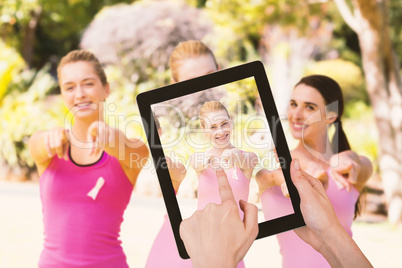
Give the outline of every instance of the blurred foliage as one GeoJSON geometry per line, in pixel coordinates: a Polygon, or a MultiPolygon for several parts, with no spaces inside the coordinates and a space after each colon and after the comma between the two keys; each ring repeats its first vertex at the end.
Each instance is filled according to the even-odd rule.
{"type": "MultiPolygon", "coordinates": [[[[324,61],[312,62],[306,69],[305,75],[319,74],[328,76],[332,78],[339,83],[342,90],[346,107],[349,103],[358,102],[362,102],[367,105],[369,103],[369,99],[368,94],[365,88],[365,81],[361,69],[353,63],[351,62],[340,59],[336,59],[334,60],[328,60],[324,61]]],[[[349,115],[353,117],[352,113],[347,115],[349,115]]]]}
{"type": "Polygon", "coordinates": [[[48,97],[48,93],[56,87],[56,82],[49,74],[49,65],[45,65],[40,71],[26,70],[14,77],[13,81],[9,85],[8,90],[11,92],[4,97],[0,111],[0,157],[3,158],[10,167],[14,167],[18,166],[22,168],[33,167],[33,163],[27,145],[29,136],[38,131],[43,130],[44,125],[62,126],[64,118],[65,110],[63,110],[62,99],[58,96],[54,96],[48,97]]]}
{"type": "MultiPolygon", "coordinates": [[[[286,35],[293,30],[297,31],[300,38],[308,38],[315,30],[318,34],[309,42],[318,42],[326,31],[333,31],[329,44],[322,43],[313,50],[322,50],[310,55],[310,59],[321,60],[339,58],[350,61],[361,67],[361,60],[360,49],[357,35],[345,23],[333,1],[289,0],[271,0],[267,1],[259,0],[250,1],[232,0],[206,0],[205,9],[213,20],[215,25],[214,29],[215,33],[210,39],[210,43],[214,44],[213,48],[221,64],[225,67],[234,61],[243,62],[253,60],[262,56],[261,49],[271,49],[274,55],[276,43],[272,38],[268,29],[280,26],[282,35],[286,35]]],[[[391,35],[400,63],[402,59],[402,33],[401,29],[402,11],[402,0],[389,0],[389,15],[391,35]]],[[[286,40],[288,45],[298,41],[293,38],[286,40]]],[[[191,4],[198,6],[196,0],[186,0],[191,4]]],[[[272,56],[268,55],[268,59],[272,56]]]]}
{"type": "Polygon", "coordinates": [[[8,46],[0,40],[0,105],[3,98],[7,93],[9,84],[12,80],[15,75],[22,71],[25,66],[24,62],[20,55],[16,51],[14,48],[8,46]]]}
{"type": "Polygon", "coordinates": [[[284,34],[290,30],[296,30],[302,35],[315,23],[310,20],[326,11],[327,3],[317,3],[311,4],[311,1],[303,0],[300,1],[296,0],[272,0],[268,1],[258,0],[251,1],[231,0],[219,0],[221,1],[208,0],[205,5],[205,9],[214,21],[215,25],[216,36],[222,36],[217,40],[211,40],[215,45],[215,49],[217,56],[221,59],[224,65],[232,61],[249,61],[258,57],[258,51],[262,44],[265,28],[280,25],[284,34]]]}
{"type": "MultiPolygon", "coordinates": [[[[109,96],[106,101],[105,116],[105,121],[112,127],[121,129],[129,139],[134,137],[143,139],[146,143],[146,136],[142,124],[142,122],[136,102],[136,96],[140,93],[158,87],[157,82],[160,79],[152,80],[137,84],[133,83],[122,74],[123,69],[110,65],[105,68],[106,75],[107,75],[111,91],[109,96]]],[[[161,79],[167,75],[166,73],[160,73],[161,79]]]]}
{"type": "Polygon", "coordinates": [[[50,60],[55,62],[70,51],[77,48],[83,31],[93,19],[94,16],[105,6],[120,3],[130,3],[134,0],[2,0],[0,3],[0,26],[1,38],[8,44],[16,48],[24,56],[23,50],[32,45],[33,53],[33,57],[32,61],[27,64],[37,69],[40,68],[50,60]],[[34,37],[32,41],[27,38],[27,33],[34,30],[34,37]],[[53,55],[57,59],[50,59],[53,55]]]}
{"type": "Polygon", "coordinates": [[[352,149],[358,153],[367,157],[373,162],[374,172],[379,172],[379,150],[378,146],[379,140],[379,135],[377,127],[375,121],[373,120],[374,116],[372,108],[368,106],[365,102],[361,101],[357,101],[346,106],[345,113],[346,119],[343,120],[343,126],[348,139],[352,147],[352,149]]]}
{"type": "Polygon", "coordinates": [[[254,109],[258,97],[258,93],[254,79],[253,77],[245,79],[227,85],[225,88],[226,93],[223,99],[228,104],[226,108],[231,113],[242,113],[247,114],[254,109]]]}
{"type": "MultiPolygon", "coordinates": [[[[123,4],[109,7],[102,10],[96,17],[85,31],[82,38],[81,46],[94,52],[102,63],[114,65],[122,69],[122,75],[128,78],[134,83],[141,83],[145,81],[160,78],[157,74],[168,69],[169,58],[171,53],[179,42],[193,39],[200,40],[212,28],[206,17],[201,15],[200,10],[178,1],[141,1],[129,5],[123,4]]],[[[160,81],[160,86],[168,83],[170,79],[160,81]]]]}

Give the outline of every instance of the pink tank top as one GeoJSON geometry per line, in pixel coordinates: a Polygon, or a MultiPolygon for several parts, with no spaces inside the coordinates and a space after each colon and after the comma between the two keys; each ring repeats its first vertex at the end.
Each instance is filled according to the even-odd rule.
{"type": "MultiPolygon", "coordinates": [[[[282,256],[282,266],[286,268],[289,267],[330,267],[330,266],[324,257],[296,235],[294,231],[289,231],[276,235],[280,248],[280,252],[282,256]]],[[[332,176],[329,169],[327,170],[328,182],[327,194],[334,208],[336,214],[341,224],[351,237],[352,235],[351,226],[353,221],[355,204],[360,193],[353,187],[351,187],[351,191],[347,193],[346,189],[338,189],[332,176]]],[[[267,220],[294,213],[289,199],[283,196],[280,187],[276,186],[266,190],[261,196],[262,207],[265,219],[267,220]]]]}
{"type": "MultiPolygon", "coordinates": [[[[208,203],[213,203],[220,204],[221,202],[219,191],[219,187],[215,170],[211,168],[203,170],[198,179],[198,203],[197,210],[203,210],[208,203]]],[[[243,173],[239,167],[235,169],[226,169],[224,170],[227,176],[229,183],[231,187],[237,204],[238,204],[241,199],[245,201],[248,200],[250,180],[245,177],[243,173]],[[236,176],[238,179],[237,181],[236,176]],[[236,174],[233,173],[236,172],[236,174]]],[[[243,219],[243,212],[239,209],[240,214],[243,219]]]]}
{"type": "Polygon", "coordinates": [[[133,187],[117,159],[104,152],[99,161],[91,165],[81,166],[72,162],[71,158],[67,161],[54,157],[45,171],[40,178],[40,193],[43,209],[44,233],[44,248],[39,259],[39,267],[89,267],[100,268],[119,267],[128,267],[119,239],[120,227],[123,220],[123,214],[129,202],[133,187]],[[95,186],[100,177],[104,178],[105,182],[98,192],[97,197],[93,199],[87,195],[95,186]]]}

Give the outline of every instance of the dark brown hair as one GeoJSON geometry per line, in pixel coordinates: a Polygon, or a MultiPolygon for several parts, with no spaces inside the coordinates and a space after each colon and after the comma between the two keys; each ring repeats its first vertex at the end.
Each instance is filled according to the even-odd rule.
{"type": "Polygon", "coordinates": [[[304,84],[308,86],[312,87],[319,91],[325,101],[326,107],[328,111],[336,112],[337,116],[336,120],[334,122],[335,132],[332,138],[331,145],[331,149],[335,154],[347,150],[351,150],[350,145],[342,127],[341,117],[342,117],[344,110],[344,101],[342,91],[339,85],[336,81],[329,77],[322,75],[311,75],[302,78],[296,85],[304,84]]]}

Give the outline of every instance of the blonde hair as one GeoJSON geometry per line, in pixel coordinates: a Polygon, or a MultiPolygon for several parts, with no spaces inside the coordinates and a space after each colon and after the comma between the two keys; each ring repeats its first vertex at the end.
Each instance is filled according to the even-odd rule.
{"type": "Polygon", "coordinates": [[[59,64],[57,70],[58,78],[60,81],[60,74],[62,67],[69,63],[73,63],[82,61],[91,63],[93,65],[95,72],[98,76],[100,78],[101,82],[104,86],[108,83],[107,80],[104,70],[99,61],[94,54],[86,50],[76,50],[69,52],[67,55],[62,58],[59,64]]]}
{"type": "Polygon", "coordinates": [[[218,65],[216,61],[215,57],[213,53],[205,44],[200,41],[196,40],[188,40],[190,41],[181,42],[173,51],[170,57],[169,62],[172,77],[175,82],[179,81],[178,72],[179,67],[181,66],[184,61],[190,58],[194,58],[206,55],[210,55],[212,58],[216,67],[218,68],[218,65]]]}
{"type": "Polygon", "coordinates": [[[229,118],[230,118],[230,116],[226,108],[221,102],[217,101],[210,101],[204,103],[201,108],[199,114],[200,121],[202,128],[205,128],[205,120],[206,114],[211,113],[209,112],[225,111],[229,118]]]}

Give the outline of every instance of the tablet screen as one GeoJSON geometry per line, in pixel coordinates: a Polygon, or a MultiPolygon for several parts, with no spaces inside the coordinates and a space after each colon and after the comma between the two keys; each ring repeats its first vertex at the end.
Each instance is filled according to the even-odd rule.
{"type": "Polygon", "coordinates": [[[271,133],[256,85],[254,77],[250,77],[241,80],[151,105],[163,151],[167,161],[169,172],[177,193],[177,199],[183,219],[189,217],[197,210],[201,210],[209,203],[220,203],[218,184],[214,169],[219,165],[224,169],[237,202],[241,199],[254,203],[262,210],[259,214],[259,223],[295,213],[291,201],[287,194],[285,186],[275,186],[269,187],[256,183],[256,174],[262,180],[275,180],[274,176],[267,175],[275,172],[282,176],[280,160],[276,153],[275,147],[271,133]]]}
{"type": "MultiPolygon", "coordinates": [[[[189,258],[179,234],[179,227],[182,220],[191,216],[195,211],[203,209],[209,203],[220,203],[219,190],[215,170],[218,165],[224,169],[236,200],[242,199],[256,204],[259,209],[259,232],[257,239],[303,226],[304,222],[300,210],[300,198],[290,178],[290,166],[291,158],[282,127],[263,64],[258,61],[248,63],[139,94],[137,100],[148,142],[179,253],[182,258],[189,258]]],[[[239,215],[243,218],[243,212],[239,209],[239,215]]]]}

